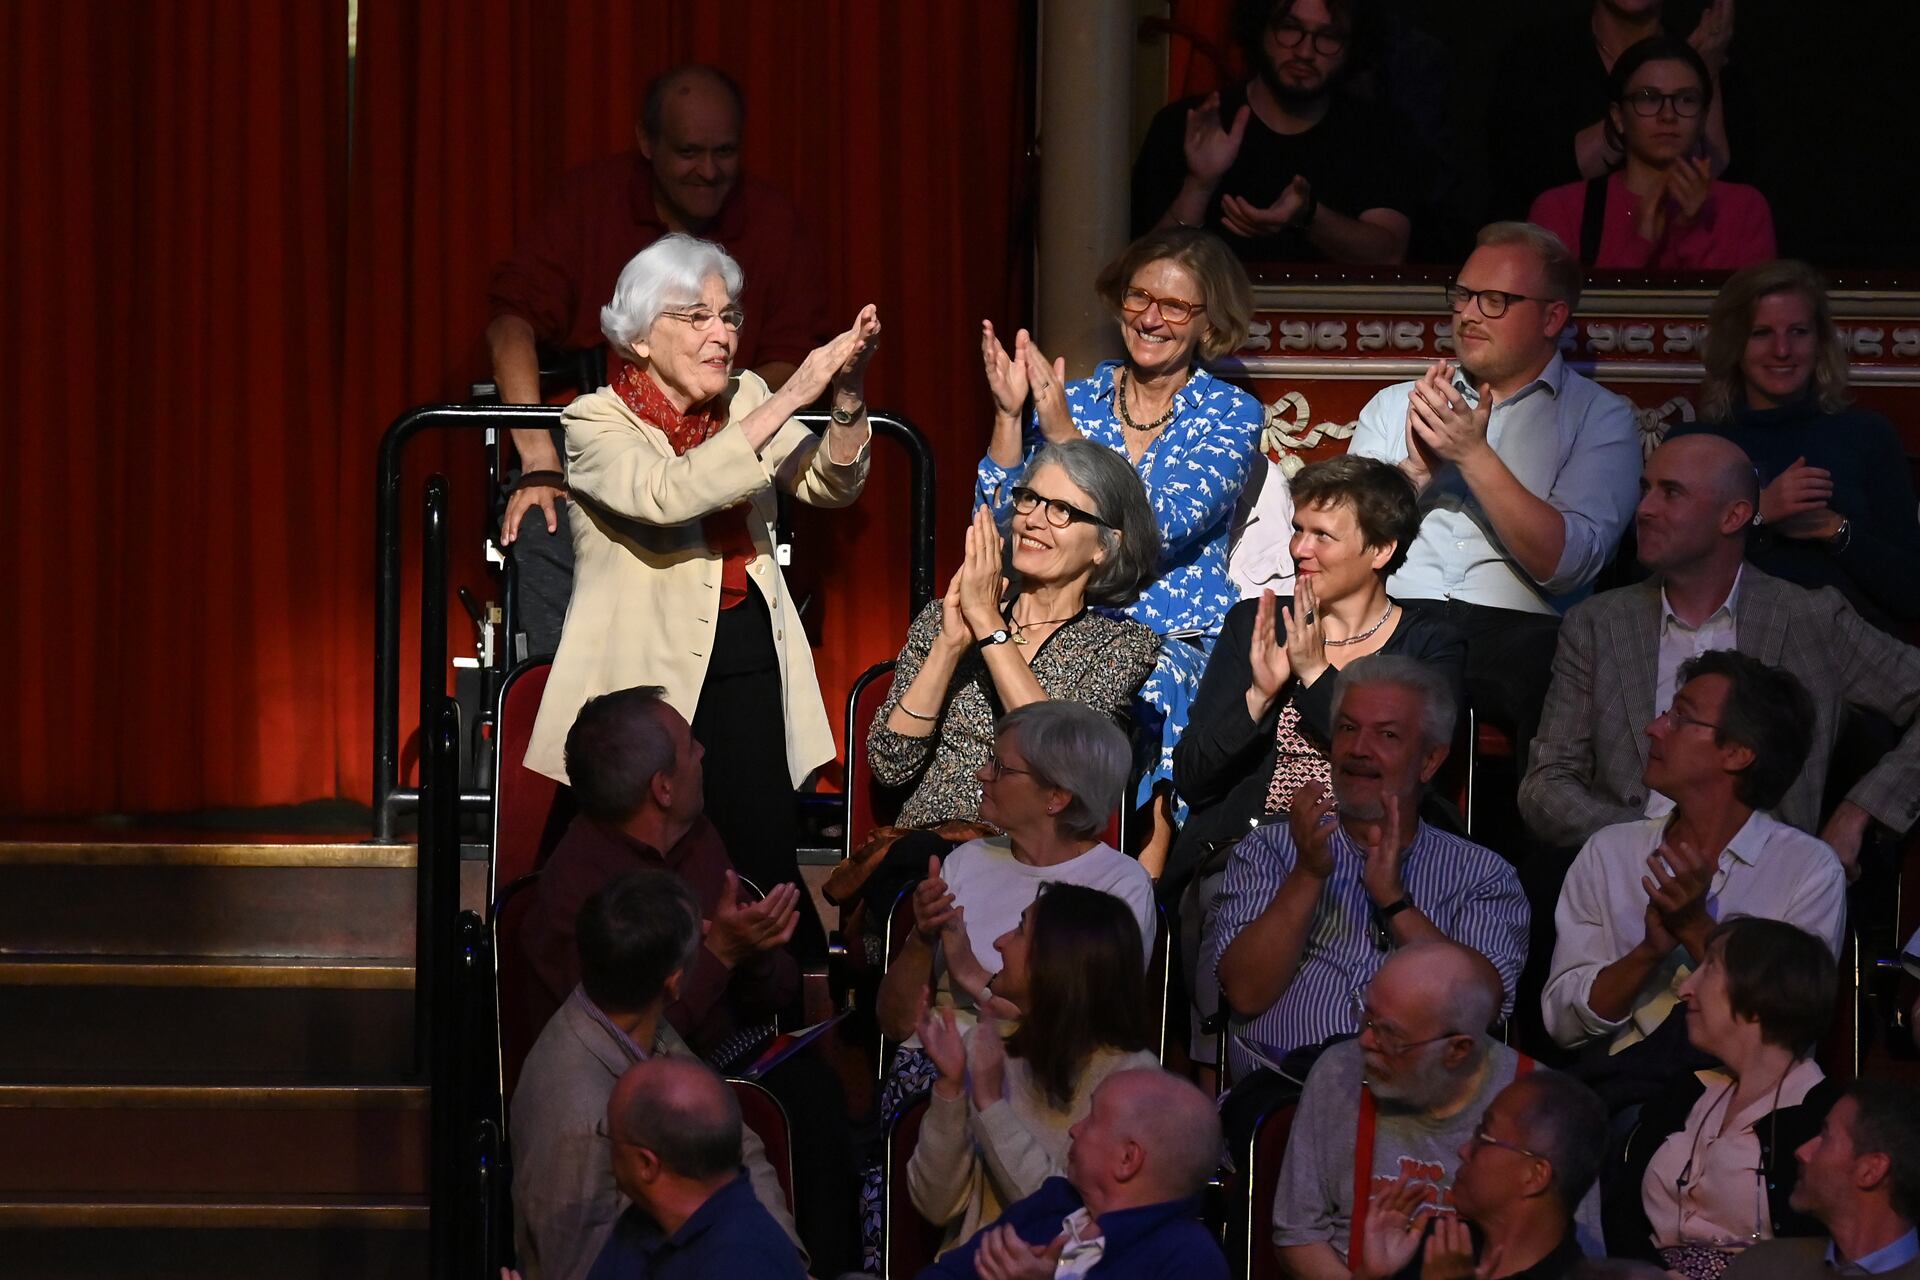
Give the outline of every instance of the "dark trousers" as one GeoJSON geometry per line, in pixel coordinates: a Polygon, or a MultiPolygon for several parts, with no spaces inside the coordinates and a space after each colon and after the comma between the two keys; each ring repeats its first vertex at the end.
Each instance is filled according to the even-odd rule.
{"type": "Polygon", "coordinates": [[[825,958],[825,933],[810,895],[799,877],[796,854],[799,826],[797,803],[788,765],[784,726],[784,700],[769,611],[758,590],[750,586],[745,602],[720,611],[714,643],[691,732],[704,748],[705,812],[718,831],[737,870],[766,892],[781,881],[799,885],[801,921],[791,945],[804,968],[825,958]]]}
{"type": "Polygon", "coordinates": [[[1536,731],[1550,679],[1560,620],[1558,615],[1530,613],[1448,600],[1423,603],[1461,631],[1467,642],[1466,679],[1468,692],[1478,718],[1501,729],[1513,739],[1517,769],[1524,773],[1527,750],[1536,731]]]}
{"type": "Polygon", "coordinates": [[[515,572],[516,605],[515,634],[509,638],[525,645],[510,651],[513,660],[552,655],[557,649],[572,589],[574,566],[569,503],[563,498],[556,503],[557,530],[549,533],[542,510],[532,507],[521,522],[514,542],[508,548],[515,572]]]}
{"type": "Polygon", "coordinates": [[[858,1175],[844,1089],[839,1078],[816,1044],[779,1064],[760,1080],[782,1105],[788,1117],[794,1180],[796,1227],[811,1258],[814,1275],[833,1276],[857,1268],[859,1262],[858,1175]]]}

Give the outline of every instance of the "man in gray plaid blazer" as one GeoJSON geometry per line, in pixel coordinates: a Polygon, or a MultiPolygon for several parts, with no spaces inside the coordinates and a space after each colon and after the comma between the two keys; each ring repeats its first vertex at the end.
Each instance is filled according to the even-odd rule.
{"type": "Polygon", "coordinates": [[[1771,577],[1743,562],[1746,534],[1757,503],[1757,478],[1740,448],[1715,437],[1687,436],[1662,444],[1646,465],[1636,519],[1639,559],[1655,575],[1647,581],[1597,595],[1569,611],[1560,632],[1550,688],[1519,795],[1521,813],[1534,834],[1554,846],[1577,847],[1602,826],[1665,813],[1672,804],[1642,783],[1649,749],[1644,729],[1670,703],[1680,662],[1709,648],[1733,648],[1794,673],[1812,695],[1818,715],[1806,766],[1773,813],[1780,821],[1821,836],[1852,874],[1869,821],[1902,833],[1920,816],[1920,652],[1867,624],[1835,589],[1808,590],[1771,577]],[[1861,779],[1820,828],[1822,794],[1845,705],[1884,714],[1903,730],[1899,744],[1861,779]]]}

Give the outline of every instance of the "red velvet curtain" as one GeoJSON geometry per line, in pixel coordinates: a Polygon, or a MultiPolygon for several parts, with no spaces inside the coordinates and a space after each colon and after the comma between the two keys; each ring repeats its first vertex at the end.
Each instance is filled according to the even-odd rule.
{"type": "Polygon", "coordinates": [[[0,812],[15,815],[175,809],[294,800],[335,794],[344,741],[346,666],[328,640],[325,617],[344,592],[366,590],[365,562],[341,560],[338,406],[344,250],[346,14],[344,0],[130,4],[109,0],[0,4],[0,49],[7,50],[0,125],[0,376],[6,388],[11,456],[0,489],[10,528],[4,578],[11,616],[0,629],[0,678],[9,730],[0,780],[0,812]]]}
{"type": "MultiPolygon", "coordinates": [[[[483,361],[484,281],[552,180],[574,164],[630,146],[635,103],[646,78],[679,60],[708,60],[734,74],[748,93],[747,165],[790,190],[814,219],[828,263],[833,316],[878,301],[888,329],[868,387],[874,404],[907,412],[932,437],[939,464],[943,571],[951,568],[988,412],[974,337],[980,317],[1017,323],[1024,296],[1029,4],[945,5],[836,0],[632,4],[631,0],[360,0],[351,164],[347,151],[344,0],[278,4],[212,0],[133,6],[107,0],[0,6],[0,44],[10,55],[0,132],[2,373],[14,402],[15,463],[0,478],[15,533],[9,559],[15,617],[0,629],[0,692],[13,712],[13,765],[0,769],[0,814],[163,811],[370,796],[374,454],[383,429],[410,404],[464,398],[483,361]]],[[[894,653],[905,628],[906,469],[884,446],[860,505],[804,525],[795,584],[813,589],[822,682],[831,705],[866,664],[894,653]]],[[[406,513],[414,520],[418,480],[434,469],[453,476],[458,582],[492,596],[480,561],[480,446],[471,440],[423,442],[411,462],[406,513]]],[[[409,672],[402,725],[417,702],[409,672]]]]}

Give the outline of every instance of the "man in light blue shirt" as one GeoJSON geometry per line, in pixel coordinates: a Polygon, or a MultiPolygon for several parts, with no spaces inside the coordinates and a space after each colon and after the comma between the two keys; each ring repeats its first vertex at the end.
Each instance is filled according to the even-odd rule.
{"type": "Polygon", "coordinates": [[[1909,1087],[1882,1080],[1859,1080],[1832,1106],[1818,1134],[1797,1149],[1798,1177],[1789,1200],[1793,1209],[1813,1215],[1829,1229],[1829,1239],[1799,1238],[1762,1241],[1741,1252],[1724,1274],[1724,1280],[1798,1280],[1802,1277],[1876,1276],[1920,1277],[1920,1236],[1915,1226],[1920,1210],[1920,1095],[1909,1087]]]}
{"type": "Polygon", "coordinates": [[[1398,599],[1430,601],[1468,635],[1467,684],[1478,713],[1513,734],[1517,760],[1524,761],[1547,687],[1559,615],[1584,596],[1611,557],[1637,501],[1642,456],[1632,404],[1567,367],[1557,340],[1578,301],[1582,280],[1579,263],[1554,234],[1532,224],[1504,222],[1488,225],[1448,291],[1458,363],[1436,362],[1422,378],[1383,389],[1363,409],[1350,451],[1396,464],[1420,492],[1424,520],[1406,562],[1390,579],[1389,590],[1398,599]]]}

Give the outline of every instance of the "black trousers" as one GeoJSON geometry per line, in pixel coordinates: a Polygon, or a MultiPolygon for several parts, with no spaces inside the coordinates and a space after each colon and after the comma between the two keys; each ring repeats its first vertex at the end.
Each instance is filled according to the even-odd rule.
{"type": "Polygon", "coordinates": [[[1460,630],[1467,640],[1466,683],[1477,717],[1505,731],[1513,739],[1517,771],[1524,773],[1528,748],[1536,731],[1549,682],[1560,622],[1558,615],[1531,613],[1448,600],[1421,603],[1460,630]]]}
{"type": "Polygon", "coordinates": [[[714,643],[691,732],[704,748],[705,811],[720,835],[736,868],[765,892],[784,881],[800,886],[800,923],[793,940],[793,950],[804,967],[825,960],[825,931],[798,872],[796,853],[800,823],[785,743],[784,700],[769,611],[758,590],[750,586],[744,603],[720,612],[714,643]]]}

